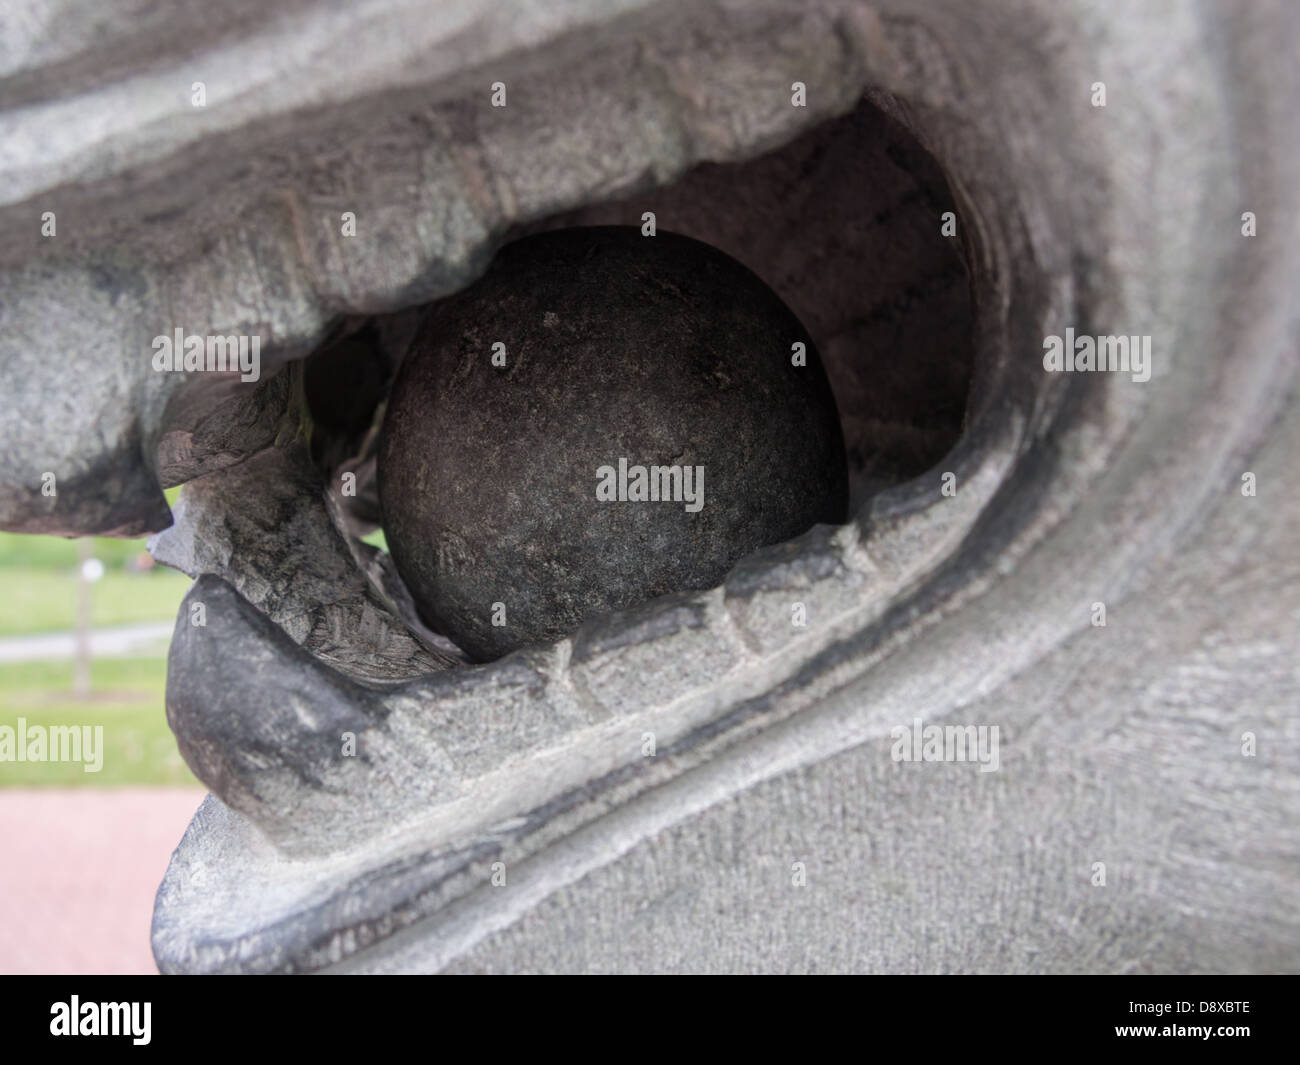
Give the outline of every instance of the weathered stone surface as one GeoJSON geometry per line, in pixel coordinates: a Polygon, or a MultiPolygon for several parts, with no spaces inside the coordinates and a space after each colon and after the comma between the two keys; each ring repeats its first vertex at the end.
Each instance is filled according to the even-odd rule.
{"type": "Polygon", "coordinates": [[[752,551],[847,517],[847,467],[835,402],[811,336],[769,288],[742,265],[706,245],[665,231],[649,237],[632,227],[591,227],[550,231],[505,246],[481,280],[431,308],[393,387],[379,450],[380,498],[388,544],[425,620],[482,661],[572,631],[585,619],[669,593],[704,589],[718,584],[735,561],[752,551]]]}
{"type": "Polygon", "coordinates": [[[648,703],[669,703],[708,689],[722,677],[745,664],[748,658],[739,636],[727,623],[721,605],[721,593],[681,594],[619,612],[575,633],[570,671],[574,685],[610,714],[628,716],[642,712],[648,703]]]}
{"type": "Polygon", "coordinates": [[[403,589],[395,585],[382,562],[364,557],[375,549],[349,542],[322,478],[301,447],[270,447],[235,465],[220,469],[189,483],[177,507],[175,525],[150,539],[155,558],[197,579],[206,574],[228,576],[239,593],[292,639],[324,662],[353,676],[370,679],[402,679],[457,662],[461,656],[436,643],[431,633],[403,620],[403,589]],[[255,508],[240,505],[256,499],[255,508]]]}
{"type": "MultiPolygon", "coordinates": [[[[186,688],[210,797],[184,838],[158,896],[153,943],[165,971],[668,970],[1234,971],[1297,968],[1296,623],[1300,611],[1294,478],[1300,145],[1295,108],[1300,19],[1286,2],[1161,5],[1047,0],[834,0],[713,6],[664,3],[257,5],[220,2],[139,13],[137,3],[13,0],[0,47],[0,349],[8,400],[0,417],[0,526],[68,533],[157,529],[168,521],[158,484],[233,470],[277,441],[276,394],[231,401],[218,382],[161,380],[146,371],[149,337],[179,324],[196,333],[264,333],[267,372],[314,349],[335,319],[427,302],[471,281],[507,233],[557,212],[585,215],[603,198],[630,210],[680,205],[679,225],[761,270],[814,332],[839,380],[870,385],[855,339],[899,333],[943,377],[942,345],[964,327],[947,313],[937,334],[923,320],[961,288],[933,249],[958,241],[969,266],[977,366],[961,444],[941,465],[876,498],[835,541],[843,572],[784,560],[775,574],[738,574],[723,611],[656,602],[626,628],[594,620],[576,642],[400,682],[358,678],[326,664],[234,590],[255,587],[267,559],[237,548],[197,589],[220,615],[220,643],[178,638],[177,667],[211,679],[186,688]],[[942,237],[933,196],[879,196],[876,164],[833,169],[809,192],[821,146],[761,190],[736,172],[730,203],[648,195],[695,163],[747,161],[857,104],[864,94],[936,157],[953,190],[957,236],[942,237]],[[1042,374],[1042,337],[1067,327],[1153,335],[1157,368],[1150,382],[1042,374]],[[893,763],[889,729],[917,718],[1003,726],[1001,769],[893,763]],[[849,276],[861,227],[824,214],[806,245],[789,198],[826,208],[837,190],[859,219],[896,241],[898,273],[881,289],[849,276]],[[666,641],[692,681],[730,652],[737,661],[704,687],[644,683],[640,669],[666,641]],[[817,598],[801,639],[766,631],[786,587],[817,598]],[[342,760],[338,732],[357,724],[365,758],[342,760]],[[209,72],[209,107],[189,104],[198,67],[209,72]],[[508,81],[511,106],[490,109],[488,85],[508,81]],[[68,489],[53,502],[38,491],[43,470],[68,489]],[[807,82],[809,108],[789,105],[793,81],[807,82]],[[40,236],[45,210],[58,212],[59,237],[40,236]],[[357,237],[339,237],[343,211],[357,214],[357,237]],[[1088,621],[1096,600],[1110,608],[1106,629],[1088,621]],[[1111,93],[1104,109],[1088,102],[1100,78],[1111,93]]],[[[253,486],[212,511],[243,514],[238,529],[275,514],[253,486]]],[[[913,461],[942,458],[942,442],[919,437],[913,461]]],[[[850,432],[872,435],[856,405],[850,432]]]]}

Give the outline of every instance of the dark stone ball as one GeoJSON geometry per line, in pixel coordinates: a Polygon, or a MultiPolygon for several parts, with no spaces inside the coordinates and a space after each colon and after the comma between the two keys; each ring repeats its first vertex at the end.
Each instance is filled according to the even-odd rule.
{"type": "Polygon", "coordinates": [[[812,341],[793,313],[758,277],[718,249],[668,232],[645,238],[636,227],[568,228],[528,237],[502,248],[484,276],[465,290],[430,306],[393,386],[378,455],[379,492],[387,544],[426,622],[482,662],[532,643],[564,636],[592,616],[670,592],[713,588],[742,555],[846,517],[848,469],[834,399],[812,341]],[[806,345],[806,365],[795,365],[794,344],[806,345]]]}

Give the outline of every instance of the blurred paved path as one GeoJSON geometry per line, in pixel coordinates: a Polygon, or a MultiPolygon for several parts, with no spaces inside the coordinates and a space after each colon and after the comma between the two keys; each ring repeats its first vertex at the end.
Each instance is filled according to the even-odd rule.
{"type": "Polygon", "coordinates": [[[202,789],[0,789],[0,973],[156,973],[148,942],[154,896],[172,852],[205,794],[202,789]]]}
{"type": "MultiPolygon", "coordinates": [[[[147,652],[157,645],[164,649],[174,630],[175,621],[141,623],[93,629],[91,635],[91,653],[93,657],[119,656],[147,652]]],[[[50,659],[72,658],[75,652],[75,635],[71,630],[31,635],[0,638],[0,663],[50,659]]]]}

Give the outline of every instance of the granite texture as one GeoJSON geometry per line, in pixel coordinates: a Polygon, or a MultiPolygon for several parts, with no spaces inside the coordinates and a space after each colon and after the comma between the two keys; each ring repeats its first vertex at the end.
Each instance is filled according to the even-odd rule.
{"type": "Polygon", "coordinates": [[[1292,5],[817,0],[817,4],[503,3],[222,4],[228,28],[213,33],[213,4],[139,13],[133,1],[18,0],[0,37],[0,360],[10,392],[0,420],[0,527],[32,533],[159,532],[155,551],[198,578],[178,619],[169,667],[168,716],[210,795],[181,842],[157,897],[152,945],[164,972],[512,970],[1244,971],[1300,969],[1296,626],[1300,613],[1295,492],[1300,136],[1295,108],[1300,22],[1292,5]],[[743,558],[721,584],[589,621],[576,634],[477,667],[419,620],[403,581],[356,536],[373,517],[373,432],[411,308],[464,288],[512,236],[560,225],[633,222],[655,208],[661,228],[707,240],[758,273],[809,327],[846,420],[853,517],[743,558]],[[174,330],[263,338],[259,381],[152,371],[150,339],[174,330]],[[1044,373],[1043,338],[1065,332],[1151,336],[1152,375],[1044,373]],[[1000,766],[893,761],[894,731],[916,722],[1000,728],[1000,766]],[[349,335],[385,369],[356,386],[366,408],[335,410],[303,367],[349,335]],[[936,413],[889,414],[919,384],[936,413]],[[869,350],[915,351],[892,373],[869,350]],[[161,489],[180,482],[184,504],[170,517],[161,489]],[[873,374],[890,406],[870,405],[873,374]]]}

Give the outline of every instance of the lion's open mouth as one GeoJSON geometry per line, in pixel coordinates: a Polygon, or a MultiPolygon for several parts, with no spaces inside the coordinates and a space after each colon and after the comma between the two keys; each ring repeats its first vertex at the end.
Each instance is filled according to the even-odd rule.
{"type": "MultiPolygon", "coordinates": [[[[865,100],[847,115],[816,126],[787,145],[745,163],[700,165],[669,186],[548,217],[507,231],[501,241],[564,227],[610,224],[640,226],[647,215],[737,257],[773,282],[801,320],[812,323],[813,338],[828,365],[846,433],[855,513],[877,493],[928,473],[952,449],[963,427],[972,360],[969,284],[955,222],[956,210],[937,166],[899,123],[865,100]]],[[[336,324],[331,336],[301,367],[307,447],[354,539],[377,531],[381,518],[375,486],[376,445],[394,375],[419,308],[375,317],[353,316],[336,324]]],[[[393,601],[418,636],[433,642],[400,593],[393,601]]]]}
{"type": "MultiPolygon", "coordinates": [[[[1200,439],[1179,419],[1198,399],[1194,376],[1161,384],[1160,358],[1198,364],[1248,411],[1266,403],[1252,354],[1194,343],[1197,287],[1184,273],[1209,237],[1174,230],[1150,241],[1147,194],[1114,159],[1135,152],[1156,173],[1158,150],[1121,123],[1103,125],[1085,93],[1092,53],[1038,10],[935,2],[901,13],[833,1],[687,13],[670,4],[626,3],[598,18],[568,4],[549,15],[486,4],[432,18],[415,10],[256,15],[212,49],[203,79],[187,64],[148,65],[115,82],[96,39],[46,62],[85,60],[93,75],[40,104],[36,74],[0,72],[12,90],[0,141],[0,224],[22,236],[0,248],[0,333],[22,426],[5,428],[0,526],[32,532],[154,532],[157,557],[197,577],[174,631],[167,711],[189,765],[215,793],[160,893],[154,948],[164,969],[315,968],[357,951],[477,889],[491,863],[529,861],[564,840],[573,877],[623,845],[594,826],[611,809],[656,824],[658,795],[677,788],[681,811],[714,802],[698,770],[707,765],[720,794],[988,693],[1087,620],[1034,551],[1085,500],[1119,448],[1159,428],[1187,444],[1178,460],[1214,469],[1231,441],[1200,439]],[[747,557],[713,590],[669,595],[479,667],[420,621],[388,555],[364,541],[377,527],[373,446],[392,378],[421,307],[470,284],[504,242],[576,224],[640,224],[646,213],[745,262],[795,310],[821,348],[842,418],[851,478],[851,519],[747,557]],[[1151,305],[1133,263],[1170,287],[1150,386],[1120,375],[1045,373],[1043,338],[1065,331],[1132,334],[1151,305]],[[153,372],[149,341],[179,328],[194,336],[260,337],[261,377],[153,372]],[[81,352],[74,400],[65,374],[43,350],[81,352]],[[58,240],[35,237],[31,217],[50,206],[58,240]],[[346,93],[328,73],[344,54],[357,61],[346,93]],[[42,168],[22,162],[40,130],[49,131],[42,168]],[[1021,626],[1018,610],[1036,596],[1054,609],[1021,626]],[[187,485],[171,527],[162,487],[187,485]],[[59,497],[40,496],[40,474],[58,470],[59,497]],[[349,910],[336,900],[364,881],[363,903],[349,910]],[[320,885],[282,876],[287,865],[319,875],[320,885]],[[1046,68],[1036,42],[1051,38],[1060,52],[1046,68]],[[266,74],[279,54],[302,76],[266,74]],[[958,631],[949,621],[960,612],[987,612],[958,631]],[[239,903],[256,886],[257,914],[239,903]]],[[[1066,546],[1097,587],[1129,581],[1139,553],[1105,553],[1083,535],[1066,546]]],[[[1160,188],[1161,203],[1193,198],[1225,177],[1209,168],[1160,188]]],[[[1172,497],[1161,518],[1172,529],[1195,509],[1203,484],[1172,497]]],[[[1093,518],[1136,492],[1136,474],[1121,468],[1093,518]]],[[[163,13],[139,30],[141,46],[172,32],[163,13]]],[[[1160,29],[1169,41],[1198,32],[1190,14],[1160,29]]]]}
{"type": "MultiPolygon", "coordinates": [[[[910,531],[903,555],[863,548],[862,538],[920,521],[950,545],[996,489],[1028,412],[967,410],[976,343],[967,262],[978,238],[955,225],[960,214],[938,165],[905,127],[897,103],[878,93],[749,161],[695,166],[674,183],[513,225],[495,234],[490,246],[549,229],[596,224],[640,224],[646,213],[735,256],[766,279],[806,323],[828,366],[846,437],[854,521],[840,528],[823,527],[743,561],[720,588],[653,599],[633,610],[589,621],[568,638],[471,674],[454,642],[425,625],[391,559],[362,539],[376,528],[375,446],[394,374],[422,308],[339,318],[316,350],[231,399],[222,413],[190,416],[200,432],[168,427],[160,445],[165,480],[187,480],[176,524],[153,540],[156,556],[200,578],[178,623],[169,676],[169,715],[190,766],[235,808],[264,813],[268,721],[277,717],[294,733],[304,726],[314,737],[280,741],[292,762],[313,742],[322,754],[343,730],[373,736],[392,725],[391,703],[428,705],[433,690],[465,706],[449,710],[475,764],[487,766],[569,740],[574,731],[642,705],[683,704],[723,679],[767,662],[764,685],[792,674],[850,619],[884,614],[893,590],[916,579],[910,531]],[[527,689],[548,703],[562,684],[577,694],[578,704],[541,713],[524,729],[471,724],[486,706],[485,683],[512,704],[527,689]],[[339,713],[322,714],[327,701],[303,681],[304,652],[332,671],[339,713]],[[289,637],[284,663],[263,666],[265,620],[289,637]],[[222,453],[195,466],[199,432],[221,437],[222,453]],[[254,721],[255,743],[235,740],[232,722],[254,721]],[[219,697],[211,690],[214,669],[232,674],[219,697]],[[222,610],[236,629],[212,640],[222,610]],[[252,657],[242,669],[231,658],[245,642],[252,657]],[[957,452],[970,415],[977,430],[957,452]],[[201,605],[205,625],[189,620],[201,605]]],[[[655,734],[671,743],[703,721],[696,710],[674,725],[660,715],[655,734]]],[[[321,781],[355,769],[331,755],[308,776],[321,781]]],[[[283,847],[296,850],[294,818],[271,830],[283,847]]],[[[612,770],[623,759],[608,748],[599,757],[612,770]]],[[[438,789],[435,773],[418,790],[438,789]]]]}

